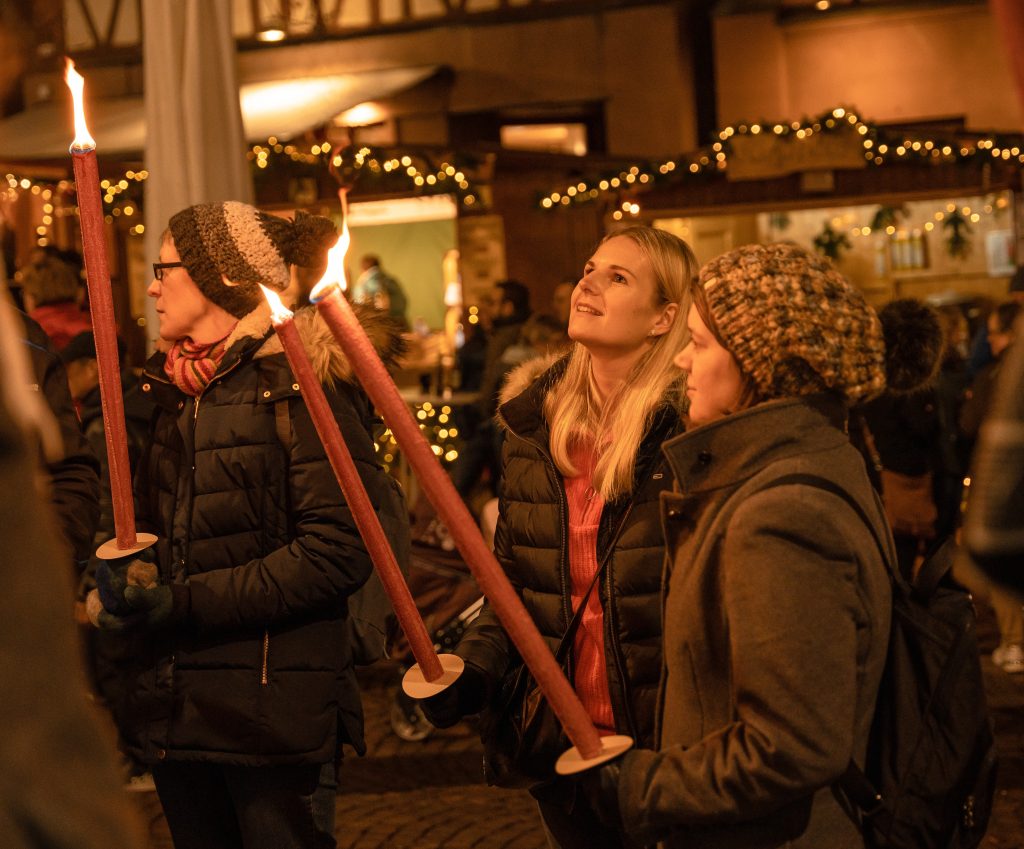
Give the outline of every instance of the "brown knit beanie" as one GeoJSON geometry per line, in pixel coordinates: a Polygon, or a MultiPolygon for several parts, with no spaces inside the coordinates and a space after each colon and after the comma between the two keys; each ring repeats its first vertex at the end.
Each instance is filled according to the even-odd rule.
{"type": "Polygon", "coordinates": [[[850,404],[863,401],[883,391],[886,385],[885,346],[880,320],[856,289],[824,258],[791,244],[747,245],[715,258],[701,269],[698,284],[704,288],[710,310],[727,347],[744,373],[750,376],[763,400],[812,394],[830,390],[840,393],[850,404]]]}
{"type": "Polygon", "coordinates": [[[169,229],[182,262],[202,293],[210,300],[240,319],[264,301],[257,283],[281,292],[290,282],[290,265],[315,266],[323,261],[325,253],[337,238],[335,227],[328,218],[297,212],[293,220],[265,213],[248,204],[230,201],[195,205],[175,214],[170,220],[169,229]]]}

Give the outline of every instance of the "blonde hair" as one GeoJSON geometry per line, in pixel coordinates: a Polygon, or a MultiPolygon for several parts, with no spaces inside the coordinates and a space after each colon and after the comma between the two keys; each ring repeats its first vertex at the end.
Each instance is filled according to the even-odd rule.
{"type": "Polygon", "coordinates": [[[565,477],[575,477],[578,473],[569,456],[573,445],[581,441],[592,441],[599,453],[594,473],[593,485],[607,503],[632,490],[636,455],[657,408],[667,401],[676,403],[682,373],[673,363],[674,356],[684,347],[688,337],[686,322],[690,286],[698,267],[694,253],[685,242],[668,232],[644,226],[632,226],[608,235],[602,242],[615,237],[627,237],[639,248],[651,264],[655,276],[657,305],[679,304],[679,309],[668,332],[653,338],[648,349],[636,364],[629,378],[602,406],[592,381],[590,352],[580,343],[573,344],[564,375],[549,391],[544,403],[544,412],[550,428],[549,445],[554,462],[565,477]]]}

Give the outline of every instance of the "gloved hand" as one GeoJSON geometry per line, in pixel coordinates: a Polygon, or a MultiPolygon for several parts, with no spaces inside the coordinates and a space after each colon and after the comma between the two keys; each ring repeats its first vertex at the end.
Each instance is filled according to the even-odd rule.
{"type": "Polygon", "coordinates": [[[622,759],[621,755],[597,768],[592,768],[581,774],[578,780],[581,791],[589,806],[600,823],[606,827],[623,834],[623,826],[618,793],[622,759]]]}
{"type": "Polygon", "coordinates": [[[127,586],[124,591],[124,598],[130,613],[124,616],[112,614],[104,610],[97,615],[97,626],[104,630],[119,632],[141,628],[154,630],[170,626],[179,622],[186,618],[190,610],[190,588],[184,584],[158,584],[147,588],[131,585],[127,586]]]}
{"type": "Polygon", "coordinates": [[[426,718],[437,728],[447,728],[453,726],[466,716],[478,713],[483,707],[485,699],[487,677],[479,667],[466,663],[462,673],[457,680],[439,694],[417,702],[426,718]]]}
{"type": "Polygon", "coordinates": [[[130,615],[133,611],[124,598],[124,591],[129,585],[142,586],[154,586],[157,581],[158,571],[156,566],[154,549],[151,547],[127,556],[109,560],[99,559],[96,568],[95,578],[98,597],[105,611],[121,616],[130,615]]]}

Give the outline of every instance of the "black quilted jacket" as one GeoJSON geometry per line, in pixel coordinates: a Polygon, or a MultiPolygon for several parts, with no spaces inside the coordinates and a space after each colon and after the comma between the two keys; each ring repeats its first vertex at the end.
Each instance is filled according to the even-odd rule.
{"type": "MultiPolygon", "coordinates": [[[[185,626],[149,637],[137,636],[136,662],[119,725],[131,749],[147,763],[173,759],[253,765],[328,762],[343,741],[362,751],[362,714],[346,633],[347,597],[365,582],[372,567],[266,313],[258,311],[240,322],[215,378],[198,399],[184,395],[163,376],[164,354],[153,356],[143,373],[142,388],[161,409],[153,425],[152,441],[136,475],[139,528],[158,534],[158,562],[162,579],[190,585],[191,615],[185,626]],[[286,447],[274,415],[287,412],[289,436],[286,447]]],[[[385,481],[368,430],[371,417],[364,395],[348,378],[348,364],[323,326],[307,312],[296,317],[336,418],[374,504],[378,504],[385,481]]]]}
{"type": "MultiPolygon", "coordinates": [[[[661,634],[660,595],[665,546],[659,514],[659,493],[672,487],[672,476],[659,448],[664,440],[682,431],[680,419],[673,406],[661,407],[640,448],[632,494],[604,507],[599,533],[598,560],[612,549],[599,590],[605,614],[605,638],[609,685],[617,731],[633,736],[639,746],[653,746],[654,717],[661,662],[661,634]]],[[[571,618],[567,538],[567,504],[562,477],[548,451],[548,428],[542,412],[543,397],[565,368],[560,360],[521,391],[518,385],[529,375],[530,363],[511,377],[501,405],[498,412],[506,429],[500,509],[494,551],[548,645],[554,652],[571,618]]],[[[486,672],[492,690],[508,670],[521,661],[488,605],[462,639],[456,653],[486,672]]]]}

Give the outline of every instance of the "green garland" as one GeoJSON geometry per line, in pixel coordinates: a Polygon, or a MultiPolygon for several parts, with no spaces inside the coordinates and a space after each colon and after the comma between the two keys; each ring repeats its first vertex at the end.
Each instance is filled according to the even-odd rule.
{"type": "Polygon", "coordinates": [[[967,165],[1001,160],[1024,165],[1024,145],[1019,136],[995,136],[980,138],[968,134],[930,137],[916,137],[862,120],[853,109],[840,106],[812,118],[791,122],[745,122],[719,129],[711,145],[692,153],[661,162],[646,161],[581,177],[572,185],[537,196],[537,203],[541,208],[549,210],[593,202],[611,193],[620,201],[641,184],[678,185],[698,179],[705,179],[727,168],[735,137],[760,135],[773,136],[790,143],[798,144],[816,134],[855,133],[860,139],[868,166],[880,167],[896,162],[907,162],[924,165],[952,162],[967,165]]]}
{"type": "Polygon", "coordinates": [[[813,239],[813,245],[818,252],[835,262],[839,261],[843,251],[851,249],[851,243],[845,233],[837,233],[831,226],[830,222],[825,222],[823,230],[813,239]]]}

